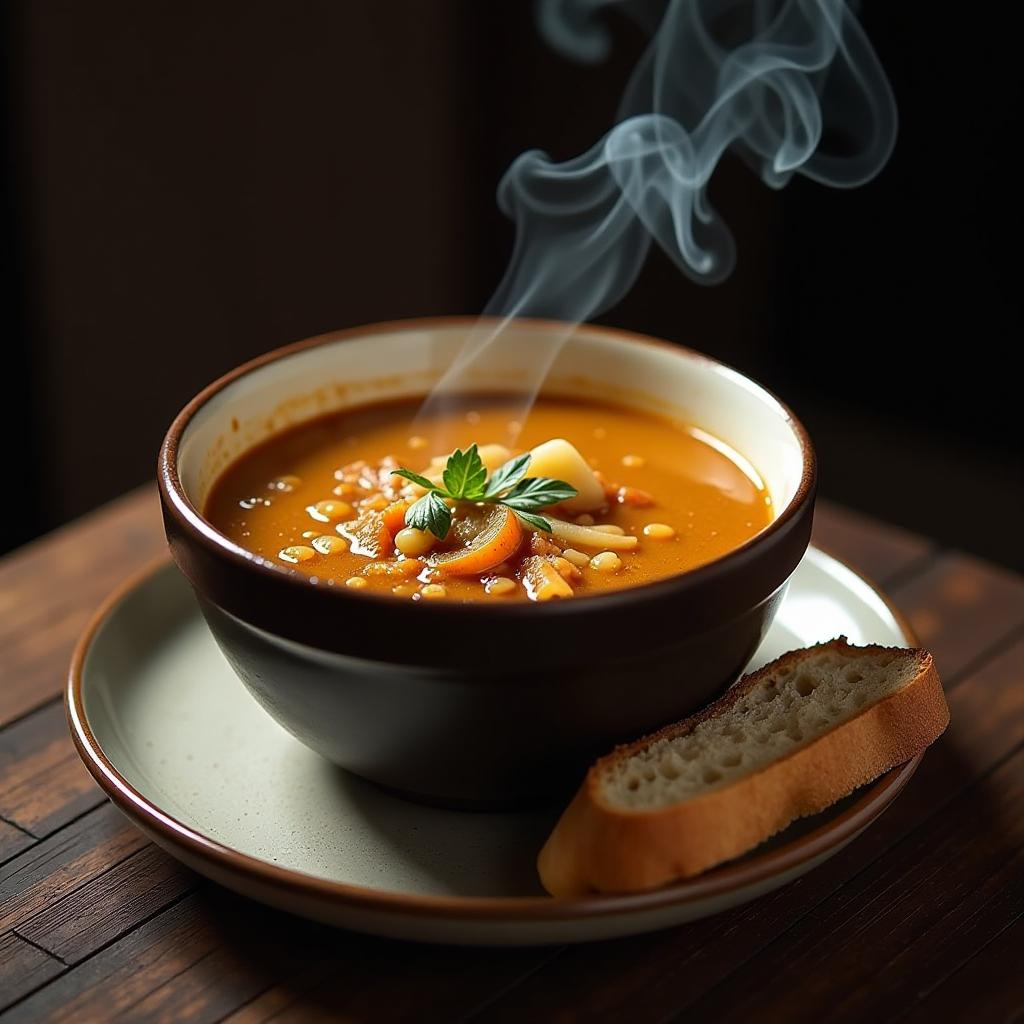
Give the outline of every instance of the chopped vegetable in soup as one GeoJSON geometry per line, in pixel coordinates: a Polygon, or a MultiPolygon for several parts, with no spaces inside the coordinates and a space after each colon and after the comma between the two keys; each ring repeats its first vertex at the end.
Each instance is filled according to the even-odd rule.
{"type": "Polygon", "coordinates": [[[516,433],[515,405],[499,396],[474,398],[474,404],[410,431],[419,403],[393,402],[337,413],[299,426],[242,455],[216,482],[204,511],[213,525],[242,547],[324,586],[337,586],[409,600],[568,600],[639,585],[696,568],[745,543],[772,520],[771,499],[751,466],[719,440],[693,427],[613,405],[567,398],[539,398],[512,449],[499,442],[516,433]]]}

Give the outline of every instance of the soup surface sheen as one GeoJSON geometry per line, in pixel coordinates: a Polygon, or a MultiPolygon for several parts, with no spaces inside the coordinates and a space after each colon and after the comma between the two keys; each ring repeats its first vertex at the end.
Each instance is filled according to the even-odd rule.
{"type": "Polygon", "coordinates": [[[203,512],[212,524],[240,547],[324,586],[343,586],[402,599],[507,600],[579,597],[640,585],[700,566],[741,545],[772,521],[771,499],[752,467],[720,441],[693,427],[610,404],[565,398],[539,398],[510,452],[498,446],[515,432],[515,407],[507,398],[484,396],[412,432],[418,401],[384,403],[329,415],[283,433],[245,454],[217,479],[203,512]],[[610,527],[608,547],[579,544],[516,522],[523,534],[502,562],[472,574],[453,574],[438,568],[437,554],[466,545],[501,511],[492,506],[460,506],[447,541],[423,552],[411,551],[408,536],[395,545],[405,509],[395,501],[411,502],[420,493],[390,471],[399,466],[428,475],[444,463],[431,460],[476,442],[491,472],[506,458],[556,438],[568,440],[596,472],[606,500],[588,513],[557,506],[536,513],[568,523],[610,527]],[[381,516],[391,524],[390,532],[380,533],[381,516]]]}

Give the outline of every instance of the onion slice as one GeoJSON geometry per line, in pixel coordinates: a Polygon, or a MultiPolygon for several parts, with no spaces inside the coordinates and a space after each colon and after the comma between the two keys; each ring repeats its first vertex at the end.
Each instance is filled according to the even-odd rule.
{"type": "Polygon", "coordinates": [[[638,545],[638,538],[630,535],[618,535],[552,518],[545,515],[552,528],[552,535],[561,540],[567,541],[575,547],[595,548],[602,550],[632,550],[638,545]]]}

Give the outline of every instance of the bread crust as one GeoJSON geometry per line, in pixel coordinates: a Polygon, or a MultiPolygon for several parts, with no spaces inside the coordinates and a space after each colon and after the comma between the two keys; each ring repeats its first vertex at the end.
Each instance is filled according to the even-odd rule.
{"type": "Polygon", "coordinates": [[[801,817],[818,813],[878,776],[917,755],[941,735],[949,721],[949,711],[931,655],[925,651],[873,646],[853,647],[841,638],[787,654],[745,678],[717,701],[695,715],[617,749],[594,764],[538,856],[538,869],[543,886],[555,897],[577,896],[589,891],[630,892],[658,887],[674,880],[689,877],[745,853],[801,817]],[[671,739],[691,732],[699,723],[727,711],[768,675],[784,665],[795,667],[830,648],[847,656],[888,651],[916,658],[918,673],[910,683],[804,746],[795,749],[761,769],[726,786],[664,807],[635,810],[615,805],[604,797],[602,777],[606,770],[660,739],[671,739]]]}

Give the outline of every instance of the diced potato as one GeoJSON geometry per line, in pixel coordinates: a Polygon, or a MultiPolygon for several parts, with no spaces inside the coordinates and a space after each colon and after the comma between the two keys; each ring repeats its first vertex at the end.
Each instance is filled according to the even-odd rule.
{"type": "Polygon", "coordinates": [[[547,477],[567,482],[579,492],[577,496],[561,504],[570,511],[582,513],[596,509],[606,504],[604,491],[591,468],[577,449],[565,439],[555,438],[531,449],[531,460],[527,469],[527,477],[547,477]]]}
{"type": "Polygon", "coordinates": [[[567,581],[571,582],[581,580],[582,574],[578,567],[566,558],[559,556],[552,557],[552,563],[561,576],[567,581]]]}
{"type": "MultiPolygon", "coordinates": [[[[499,444],[486,444],[478,447],[478,455],[490,475],[513,456],[509,448],[499,444]]],[[[443,473],[451,453],[433,457],[429,465],[421,474],[438,486],[443,486],[443,473]]],[[[420,496],[425,493],[424,489],[410,482],[407,486],[410,493],[416,496],[420,496]]]]}
{"type": "Polygon", "coordinates": [[[498,444],[486,444],[478,447],[478,454],[489,474],[493,472],[512,458],[512,452],[506,446],[498,444]]]}
{"type": "Polygon", "coordinates": [[[571,598],[574,594],[573,589],[557,570],[554,564],[543,556],[531,555],[522,562],[522,581],[531,600],[538,601],[545,601],[553,599],[571,598]]]}

